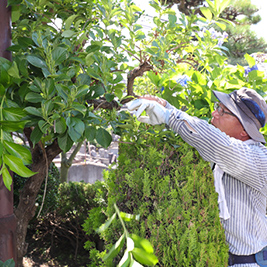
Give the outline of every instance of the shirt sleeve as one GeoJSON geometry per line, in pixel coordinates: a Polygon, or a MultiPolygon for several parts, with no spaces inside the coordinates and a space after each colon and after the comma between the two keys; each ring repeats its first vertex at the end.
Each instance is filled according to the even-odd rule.
{"type": "Polygon", "coordinates": [[[205,121],[195,117],[193,117],[173,107],[168,124],[172,129],[180,135],[185,142],[197,149],[203,159],[207,161],[216,163],[222,170],[237,179],[258,190],[262,190],[266,186],[267,160],[267,155],[266,148],[259,143],[248,145],[241,141],[230,137],[212,125],[205,121]]]}

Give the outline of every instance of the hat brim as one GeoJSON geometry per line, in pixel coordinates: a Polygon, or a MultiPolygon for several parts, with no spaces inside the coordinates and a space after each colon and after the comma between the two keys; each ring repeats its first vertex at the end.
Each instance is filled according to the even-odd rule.
{"type": "Polygon", "coordinates": [[[218,100],[231,112],[237,117],[249,136],[254,140],[262,143],[266,143],[266,142],[263,136],[259,131],[256,125],[253,121],[253,120],[248,117],[238,106],[235,102],[228,94],[221,92],[217,91],[213,91],[213,93],[218,100]]]}

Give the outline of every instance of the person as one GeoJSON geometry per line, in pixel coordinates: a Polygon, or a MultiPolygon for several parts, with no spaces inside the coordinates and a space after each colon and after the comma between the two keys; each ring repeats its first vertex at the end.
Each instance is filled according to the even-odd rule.
{"type": "Polygon", "coordinates": [[[218,91],[212,91],[219,102],[215,104],[215,109],[212,113],[211,123],[192,116],[170,105],[166,100],[153,96],[144,96],[132,101],[128,107],[129,111],[134,111],[139,121],[153,125],[165,123],[182,137],[184,141],[197,149],[203,159],[211,163],[213,171],[215,189],[218,193],[218,197],[220,220],[225,232],[226,240],[229,247],[229,266],[246,267],[267,266],[267,222],[266,211],[267,189],[267,149],[264,145],[265,139],[259,130],[264,126],[267,120],[267,105],[263,98],[254,90],[245,87],[228,94],[218,91]],[[144,110],[148,116],[140,116],[144,110]]]}

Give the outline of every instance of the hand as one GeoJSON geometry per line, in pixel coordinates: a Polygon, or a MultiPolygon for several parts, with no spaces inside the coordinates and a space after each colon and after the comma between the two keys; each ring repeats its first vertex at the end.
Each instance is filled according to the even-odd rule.
{"type": "Polygon", "coordinates": [[[163,99],[156,96],[149,95],[146,95],[138,97],[138,99],[143,99],[155,101],[160,104],[164,107],[166,106],[167,102],[167,101],[163,99]]]}
{"type": "Polygon", "coordinates": [[[147,124],[155,125],[164,123],[168,123],[171,111],[167,109],[160,104],[158,102],[145,99],[135,99],[128,107],[129,111],[137,110],[135,114],[137,118],[140,122],[149,123],[147,124]],[[144,110],[146,112],[148,116],[140,116],[144,110]]]}

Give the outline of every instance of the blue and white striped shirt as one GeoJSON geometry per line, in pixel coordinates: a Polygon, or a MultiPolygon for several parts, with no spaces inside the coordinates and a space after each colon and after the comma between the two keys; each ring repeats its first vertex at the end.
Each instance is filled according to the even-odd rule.
{"type": "MultiPolygon", "coordinates": [[[[196,148],[205,161],[216,163],[224,173],[222,180],[225,191],[225,197],[230,216],[228,220],[220,219],[225,231],[226,240],[229,245],[229,251],[234,254],[239,255],[249,255],[260,251],[263,247],[267,246],[267,222],[266,211],[267,189],[267,148],[259,142],[251,142],[247,143],[228,136],[212,125],[203,120],[190,116],[184,112],[174,108],[168,103],[166,107],[173,110],[168,122],[169,126],[183,138],[187,143],[196,148]]],[[[240,264],[234,266],[243,267],[260,266],[256,264],[240,264]]]]}

